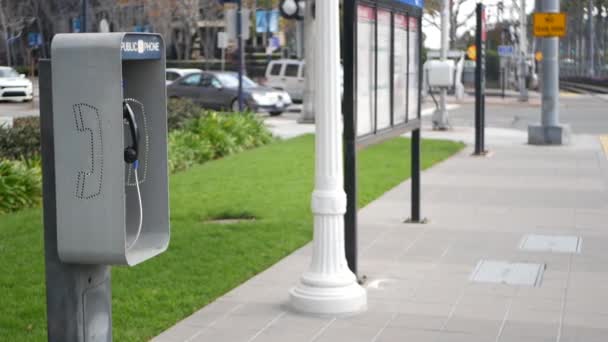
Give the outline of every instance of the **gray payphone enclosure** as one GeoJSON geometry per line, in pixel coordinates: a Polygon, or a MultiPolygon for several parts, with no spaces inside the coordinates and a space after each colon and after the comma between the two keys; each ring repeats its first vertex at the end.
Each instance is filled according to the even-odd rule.
{"type": "Polygon", "coordinates": [[[81,33],[81,34],[57,34],[52,41],[52,62],[54,130],[58,249],[60,259],[67,263],[116,265],[136,265],[167,250],[170,234],[169,219],[167,156],[167,128],[165,70],[165,48],[161,35],[136,33],[81,33]],[[126,146],[132,143],[128,125],[123,118],[123,101],[129,104],[133,110],[139,133],[139,152],[138,167],[143,223],[139,239],[135,239],[139,228],[140,208],[133,165],[125,162],[123,155],[126,146]]]}

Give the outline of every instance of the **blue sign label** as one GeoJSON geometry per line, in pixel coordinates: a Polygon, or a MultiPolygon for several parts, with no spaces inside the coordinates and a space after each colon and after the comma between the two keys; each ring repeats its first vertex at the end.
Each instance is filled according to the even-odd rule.
{"type": "Polygon", "coordinates": [[[498,52],[499,56],[504,57],[510,57],[514,55],[514,47],[512,46],[505,45],[502,45],[498,46],[498,52]]]}
{"type": "Polygon", "coordinates": [[[424,0],[396,0],[399,2],[414,6],[419,7],[424,7],[424,0]]]}
{"type": "Polygon", "coordinates": [[[278,10],[267,11],[265,10],[256,10],[256,32],[259,33],[270,32],[275,33],[279,31],[279,17],[280,15],[278,10]]]}
{"type": "Polygon", "coordinates": [[[156,60],[161,59],[162,55],[161,49],[163,48],[159,37],[155,35],[135,34],[129,34],[125,35],[121,44],[122,58],[124,60],[156,60]]]}
{"type": "Polygon", "coordinates": [[[42,36],[40,33],[36,33],[30,32],[32,33],[28,33],[28,46],[31,48],[38,47],[42,45],[42,36]]]}
{"type": "Polygon", "coordinates": [[[72,23],[72,32],[76,33],[80,33],[81,31],[81,23],[80,18],[73,18],[72,23]]]}

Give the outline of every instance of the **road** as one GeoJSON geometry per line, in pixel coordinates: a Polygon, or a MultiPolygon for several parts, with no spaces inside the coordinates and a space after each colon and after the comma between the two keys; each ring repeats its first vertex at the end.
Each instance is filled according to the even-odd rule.
{"type": "MultiPolygon", "coordinates": [[[[573,134],[588,134],[595,135],[608,134],[608,95],[591,95],[563,93],[560,96],[560,122],[570,124],[573,134]]],[[[540,122],[541,112],[540,99],[532,100],[528,103],[519,103],[515,100],[509,101],[509,105],[504,105],[499,98],[488,98],[486,106],[486,127],[514,129],[526,132],[529,124],[540,122]]],[[[449,112],[451,124],[455,127],[474,127],[474,105],[469,103],[449,112]]]]}

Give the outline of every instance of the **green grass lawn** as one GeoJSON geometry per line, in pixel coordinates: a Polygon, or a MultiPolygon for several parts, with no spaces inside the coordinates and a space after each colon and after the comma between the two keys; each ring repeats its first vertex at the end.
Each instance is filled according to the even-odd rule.
{"type": "MultiPolygon", "coordinates": [[[[314,151],[313,136],[304,136],[253,150],[202,165],[170,177],[172,235],[169,250],[160,256],[133,268],[115,267],[112,271],[114,335],[116,341],[144,341],[156,335],[310,241],[312,234],[312,216],[310,210],[310,198],[313,187],[314,151]],[[253,214],[255,221],[224,225],[208,223],[209,218],[253,214]]],[[[46,341],[46,320],[41,209],[32,209],[0,217],[0,341],[46,341]]],[[[360,206],[367,204],[410,176],[409,156],[410,140],[398,138],[361,151],[359,160],[360,206]]],[[[459,151],[464,145],[452,142],[425,140],[422,145],[422,166],[427,168],[459,151]]]]}

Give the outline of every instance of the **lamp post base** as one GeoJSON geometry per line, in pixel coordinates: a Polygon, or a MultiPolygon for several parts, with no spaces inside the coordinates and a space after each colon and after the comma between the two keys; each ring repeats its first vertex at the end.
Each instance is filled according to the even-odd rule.
{"type": "Polygon", "coordinates": [[[331,279],[326,283],[321,280],[311,281],[316,285],[308,285],[309,281],[304,276],[301,283],[290,290],[290,299],[292,308],[296,311],[307,314],[326,315],[350,315],[367,310],[367,295],[365,289],[360,286],[353,274],[352,281],[347,284],[340,286],[330,285],[331,279]]]}
{"type": "Polygon", "coordinates": [[[544,126],[540,125],[530,125],[528,128],[528,143],[531,145],[565,145],[569,144],[570,140],[571,131],[569,125],[544,126]]]}

